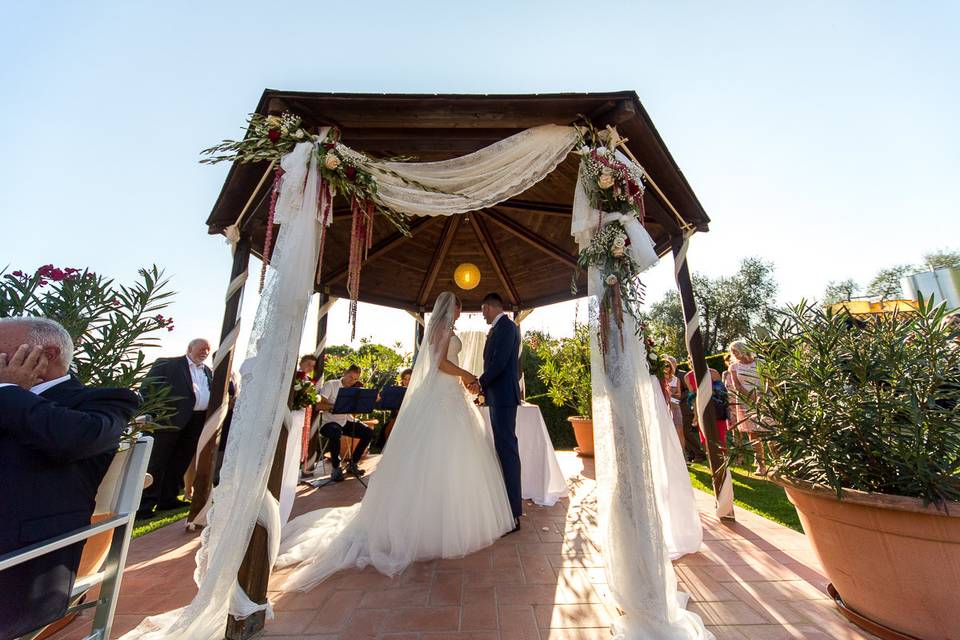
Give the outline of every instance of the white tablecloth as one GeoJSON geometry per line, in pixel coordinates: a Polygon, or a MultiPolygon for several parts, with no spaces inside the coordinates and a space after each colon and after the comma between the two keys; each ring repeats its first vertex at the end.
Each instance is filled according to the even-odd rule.
{"type": "MultiPolygon", "coordinates": [[[[522,497],[543,506],[553,506],[560,498],[568,495],[568,487],[558,462],[544,421],[538,406],[530,404],[518,406],[516,431],[521,462],[521,475],[522,497]]],[[[483,407],[483,416],[491,429],[488,407],[483,407]]]]}

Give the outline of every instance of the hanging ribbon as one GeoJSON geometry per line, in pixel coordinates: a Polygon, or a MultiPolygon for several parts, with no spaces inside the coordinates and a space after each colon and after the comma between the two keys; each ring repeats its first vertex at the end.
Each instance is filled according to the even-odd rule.
{"type": "Polygon", "coordinates": [[[301,452],[300,461],[301,465],[305,463],[307,456],[309,443],[312,418],[312,405],[307,405],[304,410],[304,419],[302,427],[301,444],[301,452]]]}
{"type": "Polygon", "coordinates": [[[273,228],[277,201],[280,190],[280,186],[284,170],[278,165],[275,170],[274,180],[271,193],[267,223],[265,233],[264,247],[262,255],[262,263],[258,293],[262,293],[264,287],[266,274],[272,249],[273,228]]]}

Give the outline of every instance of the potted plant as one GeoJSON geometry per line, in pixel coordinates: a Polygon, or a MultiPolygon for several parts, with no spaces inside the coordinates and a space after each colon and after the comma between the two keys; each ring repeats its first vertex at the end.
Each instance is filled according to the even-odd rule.
{"type": "Polygon", "coordinates": [[[568,417],[574,431],[577,444],[576,452],[583,457],[593,457],[594,450],[592,414],[592,396],[590,358],[590,341],[588,325],[576,323],[573,337],[556,339],[544,337],[536,342],[535,351],[541,362],[538,373],[546,388],[546,394],[555,405],[574,411],[575,415],[568,417]]]}
{"type": "Polygon", "coordinates": [[[921,300],[915,313],[880,314],[866,320],[804,303],[786,311],[771,332],[751,342],[757,356],[762,393],[745,401],[768,431],[763,436],[770,446],[773,480],[783,486],[799,514],[803,527],[829,578],[838,603],[849,617],[865,628],[890,637],[960,639],[960,501],[960,331],[943,306],[921,300]]]}

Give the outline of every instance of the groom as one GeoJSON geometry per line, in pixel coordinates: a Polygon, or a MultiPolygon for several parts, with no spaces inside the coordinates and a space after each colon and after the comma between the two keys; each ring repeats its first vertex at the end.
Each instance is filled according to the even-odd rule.
{"type": "Polygon", "coordinates": [[[517,408],[520,403],[519,368],[520,333],[517,325],[507,317],[504,311],[502,298],[496,293],[488,293],[484,299],[481,308],[484,319],[491,327],[485,343],[483,357],[484,373],[480,376],[478,393],[482,389],[486,404],[489,408],[496,449],[501,465],[507,492],[515,522],[514,532],[520,528],[519,518],[522,514],[521,479],[521,465],[516,434],[516,424],[517,408]]]}

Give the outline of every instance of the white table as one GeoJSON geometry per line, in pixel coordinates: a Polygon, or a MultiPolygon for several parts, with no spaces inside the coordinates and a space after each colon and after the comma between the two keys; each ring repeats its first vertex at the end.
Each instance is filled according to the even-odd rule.
{"type": "MultiPolygon", "coordinates": [[[[525,404],[518,407],[516,431],[521,462],[521,477],[522,497],[542,506],[553,506],[560,498],[568,495],[568,487],[558,462],[544,421],[538,406],[531,404],[525,404]]],[[[492,429],[489,416],[489,408],[484,407],[482,412],[488,427],[492,429]]]]}

